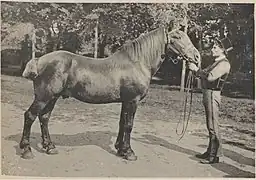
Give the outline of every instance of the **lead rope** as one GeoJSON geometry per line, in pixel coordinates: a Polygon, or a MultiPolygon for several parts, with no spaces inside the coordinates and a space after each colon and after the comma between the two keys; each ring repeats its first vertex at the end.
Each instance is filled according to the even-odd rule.
{"type": "Polygon", "coordinates": [[[193,83],[194,79],[193,76],[192,71],[189,71],[187,81],[186,80],[185,93],[183,103],[183,111],[180,116],[180,118],[177,124],[176,129],[176,134],[180,137],[178,141],[180,141],[183,137],[184,136],[187,129],[190,118],[192,106],[193,88],[193,83]],[[189,110],[188,114],[187,116],[187,111],[188,99],[189,91],[190,89],[190,93],[189,110]],[[183,124],[182,129],[180,133],[178,132],[178,128],[181,123],[183,121],[182,126],[183,124]]]}

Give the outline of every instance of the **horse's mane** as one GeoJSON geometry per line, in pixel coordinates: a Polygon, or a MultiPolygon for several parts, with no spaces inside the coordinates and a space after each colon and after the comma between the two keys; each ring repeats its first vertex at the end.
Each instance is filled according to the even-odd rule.
{"type": "Polygon", "coordinates": [[[160,27],[146,34],[142,35],[136,39],[132,41],[129,42],[122,47],[121,48],[119,52],[128,54],[129,57],[131,61],[135,62],[145,60],[149,61],[161,56],[162,51],[164,48],[165,43],[164,40],[165,38],[164,27],[160,27]]]}

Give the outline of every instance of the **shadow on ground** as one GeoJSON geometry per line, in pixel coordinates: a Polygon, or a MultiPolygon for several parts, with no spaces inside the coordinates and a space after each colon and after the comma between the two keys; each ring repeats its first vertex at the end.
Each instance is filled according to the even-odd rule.
{"type": "MultiPolygon", "coordinates": [[[[228,149],[223,148],[223,152],[224,156],[229,158],[241,164],[252,166],[254,167],[255,165],[255,161],[254,159],[243,156],[240,154],[234,151],[232,151],[228,149]]],[[[206,149],[208,147],[205,145],[198,145],[198,146],[206,149]]]]}
{"type": "MultiPolygon", "coordinates": [[[[99,147],[111,154],[116,155],[116,152],[110,147],[114,144],[111,140],[112,137],[116,137],[116,133],[108,131],[90,131],[85,133],[78,133],[73,135],[57,134],[52,134],[51,137],[53,142],[58,146],[79,146],[94,145],[99,147]]],[[[135,140],[142,143],[160,146],[177,152],[186,154],[192,156],[189,158],[196,161],[200,161],[195,156],[198,152],[193,150],[181,147],[175,144],[173,144],[163,139],[156,136],[150,135],[142,135],[142,138],[132,138],[135,140]]],[[[255,177],[255,174],[247,171],[242,170],[232,165],[225,163],[218,163],[211,166],[227,174],[225,177],[255,177]]],[[[251,166],[255,166],[253,159],[245,157],[233,151],[225,149],[224,154],[228,157],[242,164],[250,165],[251,166]]],[[[41,140],[41,133],[31,133],[31,147],[40,152],[42,151],[37,145],[41,140]]],[[[21,134],[17,134],[15,135],[11,135],[5,138],[6,140],[18,142],[16,146],[15,144],[16,154],[21,156],[21,151],[18,146],[21,136],[21,134]]],[[[206,146],[200,145],[204,147],[206,146]]]]}
{"type": "MultiPolygon", "coordinates": [[[[161,138],[151,135],[143,135],[142,138],[137,138],[134,140],[144,143],[154,145],[158,145],[177,152],[183,153],[189,155],[191,155],[190,159],[197,161],[199,161],[199,159],[195,157],[195,154],[199,154],[196,151],[178,146],[178,145],[170,143],[167,141],[161,138]]],[[[227,174],[225,177],[249,177],[251,178],[256,176],[252,173],[247,171],[242,170],[232,165],[228,164],[224,162],[225,163],[221,163],[210,165],[213,167],[227,174]]],[[[251,162],[255,160],[245,157],[233,151],[225,149],[225,150],[224,154],[228,157],[240,163],[252,166],[255,166],[255,163],[251,162]]]]}
{"type": "MultiPolygon", "coordinates": [[[[254,152],[255,152],[255,148],[246,146],[244,143],[231,141],[224,139],[222,139],[222,143],[225,144],[227,144],[235,146],[249,151],[254,152]]],[[[192,133],[191,135],[205,138],[209,138],[208,137],[206,134],[202,133],[192,133]]],[[[248,132],[245,134],[251,134],[252,137],[256,136],[255,135],[255,133],[247,130],[248,132]]],[[[245,133],[241,131],[242,130],[236,130],[239,132],[245,133]]]]}
{"type": "MultiPolygon", "coordinates": [[[[85,133],[79,133],[70,135],[60,134],[51,134],[51,138],[53,142],[54,142],[56,146],[81,146],[94,145],[99,147],[111,154],[117,155],[116,154],[116,152],[110,147],[114,144],[111,140],[112,137],[116,137],[116,134],[109,131],[89,131],[85,133]]],[[[39,152],[42,152],[41,148],[37,145],[41,142],[41,134],[39,133],[31,133],[30,143],[32,148],[39,152]]],[[[21,155],[21,151],[18,144],[19,144],[22,135],[21,134],[17,134],[15,135],[11,135],[5,138],[6,140],[13,141],[17,142],[17,145],[14,146],[17,155],[21,155]]]]}

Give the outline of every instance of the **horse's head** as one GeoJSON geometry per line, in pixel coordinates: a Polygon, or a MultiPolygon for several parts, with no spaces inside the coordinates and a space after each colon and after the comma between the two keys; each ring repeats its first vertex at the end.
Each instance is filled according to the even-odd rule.
{"type": "Polygon", "coordinates": [[[192,62],[200,66],[201,62],[201,57],[199,52],[195,47],[186,33],[182,31],[178,30],[174,30],[172,31],[167,33],[167,43],[165,52],[167,57],[171,54],[175,54],[178,57],[176,61],[179,59],[182,59],[189,62],[192,62]]]}

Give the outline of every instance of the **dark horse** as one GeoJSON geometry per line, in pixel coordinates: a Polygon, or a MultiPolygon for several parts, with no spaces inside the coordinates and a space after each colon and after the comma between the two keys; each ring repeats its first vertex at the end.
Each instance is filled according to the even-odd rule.
{"type": "Polygon", "coordinates": [[[38,115],[40,123],[42,136],[42,146],[46,153],[53,154],[57,153],[55,146],[51,140],[48,128],[48,124],[51,113],[58,98],[61,97],[65,98],[69,97],[73,97],[81,101],[88,103],[101,104],[118,102],[122,103],[118,136],[115,145],[118,154],[124,158],[130,160],[136,160],[137,158],[131,147],[130,142],[131,135],[135,113],[139,102],[145,97],[148,91],[151,79],[157,71],[169,52],[174,51],[193,61],[197,61],[201,58],[198,50],[194,47],[188,36],[184,32],[177,30],[168,33],[164,27],[160,27],[126,44],[118,51],[109,57],[100,59],[91,58],[78,55],[65,51],[56,51],[45,55],[37,59],[33,59],[29,61],[23,73],[23,77],[33,80],[34,92],[35,97],[33,103],[24,114],[24,124],[23,133],[20,144],[20,148],[23,149],[22,157],[27,159],[33,157],[29,140],[32,125],[38,115]]]}

